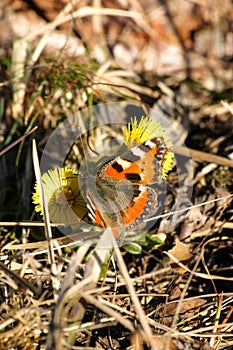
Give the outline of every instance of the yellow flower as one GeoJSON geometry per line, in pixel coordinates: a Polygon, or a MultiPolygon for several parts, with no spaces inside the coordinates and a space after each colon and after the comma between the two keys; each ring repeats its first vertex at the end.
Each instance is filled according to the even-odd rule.
{"type": "MultiPolygon", "coordinates": [[[[53,170],[50,170],[42,175],[42,183],[45,197],[48,204],[48,208],[51,221],[57,223],[62,223],[67,224],[76,223],[81,220],[85,218],[87,214],[87,209],[86,204],[80,192],[78,180],[78,172],[74,170],[65,167],[63,168],[57,168],[53,170]]],[[[38,185],[36,182],[35,187],[35,191],[32,196],[32,199],[35,206],[35,211],[43,215],[42,203],[41,203],[38,189],[38,185]]]]}
{"type": "Polygon", "coordinates": [[[124,135],[124,141],[127,147],[130,148],[134,147],[147,141],[147,140],[151,140],[155,138],[163,138],[164,143],[168,152],[165,155],[165,159],[163,163],[162,176],[165,180],[168,172],[172,169],[174,154],[171,149],[172,149],[172,143],[168,136],[166,132],[159,123],[154,120],[147,117],[142,117],[139,123],[136,117],[132,118],[131,117],[131,121],[123,131],[124,135]]]}
{"type": "Polygon", "coordinates": [[[162,176],[165,180],[167,176],[169,171],[172,170],[172,166],[173,162],[174,154],[173,152],[168,152],[165,157],[165,160],[163,166],[162,172],[162,176]]]}

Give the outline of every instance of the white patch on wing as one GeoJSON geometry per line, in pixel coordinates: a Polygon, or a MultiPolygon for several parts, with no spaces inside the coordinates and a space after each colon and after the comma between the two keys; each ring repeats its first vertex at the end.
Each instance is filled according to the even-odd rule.
{"type": "Polygon", "coordinates": [[[145,143],[145,145],[151,147],[149,148],[153,148],[155,145],[155,143],[149,140],[148,139],[145,143]]]}
{"type": "Polygon", "coordinates": [[[138,147],[135,147],[131,149],[131,151],[133,154],[134,155],[140,157],[141,159],[145,156],[145,152],[138,147]]]}
{"type": "Polygon", "coordinates": [[[123,169],[125,169],[129,168],[129,167],[131,164],[132,163],[119,157],[118,159],[117,157],[117,163],[121,165],[123,169]]]}

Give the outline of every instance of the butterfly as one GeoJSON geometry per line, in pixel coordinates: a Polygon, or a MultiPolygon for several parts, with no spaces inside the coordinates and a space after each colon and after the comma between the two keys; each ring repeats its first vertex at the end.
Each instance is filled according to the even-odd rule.
{"type": "Polygon", "coordinates": [[[122,228],[126,231],[134,231],[142,228],[145,224],[145,220],[153,215],[156,211],[158,203],[158,195],[154,188],[150,184],[160,183],[164,177],[164,170],[167,166],[166,162],[170,161],[170,151],[164,137],[156,137],[152,139],[136,145],[115,158],[101,165],[95,176],[89,177],[88,184],[85,189],[85,195],[89,212],[89,216],[93,222],[102,227],[107,227],[105,217],[112,227],[117,227],[122,228]]]}

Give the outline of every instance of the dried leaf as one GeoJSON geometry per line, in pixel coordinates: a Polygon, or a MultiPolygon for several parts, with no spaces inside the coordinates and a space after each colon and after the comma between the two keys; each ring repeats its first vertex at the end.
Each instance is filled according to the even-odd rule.
{"type": "Polygon", "coordinates": [[[175,246],[170,250],[168,251],[170,259],[171,267],[176,271],[181,274],[185,272],[186,271],[181,265],[180,267],[176,261],[177,260],[182,263],[183,263],[190,259],[192,256],[186,244],[183,243],[177,238],[175,242],[175,246]],[[174,260],[173,258],[174,256],[174,260]]]}
{"type": "Polygon", "coordinates": [[[196,298],[194,299],[190,299],[179,301],[173,301],[167,304],[165,308],[165,312],[164,316],[172,316],[175,314],[178,304],[181,303],[180,311],[180,315],[182,314],[183,317],[187,318],[191,317],[198,312],[199,308],[206,303],[206,300],[200,298],[196,298]]]}
{"type": "Polygon", "coordinates": [[[172,322],[178,306],[180,307],[179,316],[183,320],[188,319],[198,314],[200,307],[206,303],[206,300],[199,298],[195,298],[197,299],[191,299],[179,301],[174,301],[169,303],[164,306],[164,308],[163,312],[161,316],[163,318],[162,323],[167,326],[170,326],[172,322]]]}

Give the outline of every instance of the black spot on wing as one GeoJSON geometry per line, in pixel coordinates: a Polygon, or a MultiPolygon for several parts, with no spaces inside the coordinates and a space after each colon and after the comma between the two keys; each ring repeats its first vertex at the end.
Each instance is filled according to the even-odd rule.
{"type": "Polygon", "coordinates": [[[141,178],[140,174],[132,173],[126,173],[125,175],[127,180],[131,181],[132,182],[137,182],[141,180],[141,178]]]}
{"type": "Polygon", "coordinates": [[[112,166],[116,171],[120,173],[121,172],[124,170],[122,166],[122,165],[117,162],[114,162],[112,165],[112,166]]]}
{"type": "Polygon", "coordinates": [[[130,150],[128,151],[120,157],[124,160],[126,160],[133,163],[138,162],[136,161],[140,160],[140,156],[136,155],[130,150]]]}
{"type": "Polygon", "coordinates": [[[146,144],[145,146],[145,142],[144,144],[141,144],[137,147],[140,149],[144,152],[147,153],[145,152],[150,152],[151,150],[146,144]]]}
{"type": "Polygon", "coordinates": [[[139,186],[134,186],[133,191],[134,198],[135,197],[139,197],[139,195],[140,195],[142,191],[140,190],[139,186]]]}

